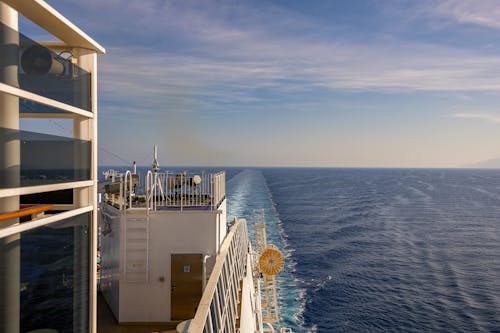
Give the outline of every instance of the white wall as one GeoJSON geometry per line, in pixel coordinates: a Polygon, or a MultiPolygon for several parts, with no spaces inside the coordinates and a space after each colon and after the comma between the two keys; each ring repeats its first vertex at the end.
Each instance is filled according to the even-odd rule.
{"type": "MultiPolygon", "coordinates": [[[[192,211],[158,211],[150,214],[149,269],[149,283],[128,283],[122,280],[120,287],[120,322],[170,322],[170,287],[171,283],[170,274],[170,254],[175,253],[207,254],[212,256],[209,262],[210,271],[217,253],[218,245],[218,238],[222,233],[217,229],[223,229],[225,234],[225,218],[219,218],[220,212],[212,211],[196,210],[192,211]],[[220,228],[220,221],[223,221],[224,227],[220,228]]],[[[126,216],[133,217],[134,213],[126,216]]],[[[224,203],[224,215],[225,213],[225,201],[224,203]]]]}
{"type": "Polygon", "coordinates": [[[255,317],[255,301],[254,292],[255,294],[252,272],[251,254],[247,254],[247,268],[246,275],[243,279],[242,292],[241,306],[240,323],[240,333],[252,333],[256,332],[258,328],[255,317]]]}

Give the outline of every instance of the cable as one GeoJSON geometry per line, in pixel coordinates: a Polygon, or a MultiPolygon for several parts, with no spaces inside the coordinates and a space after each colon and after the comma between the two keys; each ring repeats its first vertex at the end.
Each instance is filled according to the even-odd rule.
{"type": "Polygon", "coordinates": [[[113,156],[123,162],[127,164],[127,165],[131,164],[130,161],[128,161],[124,159],[118,155],[109,151],[106,149],[102,147],[99,147],[99,150],[101,150],[113,156]]]}

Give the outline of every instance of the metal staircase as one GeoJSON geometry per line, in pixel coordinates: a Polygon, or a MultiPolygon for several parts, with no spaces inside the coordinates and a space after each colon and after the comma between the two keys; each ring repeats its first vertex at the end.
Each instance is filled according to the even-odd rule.
{"type": "Polygon", "coordinates": [[[125,280],[128,282],[147,282],[149,279],[149,217],[136,217],[138,218],[127,217],[125,224],[125,268],[124,266],[125,280]]]}

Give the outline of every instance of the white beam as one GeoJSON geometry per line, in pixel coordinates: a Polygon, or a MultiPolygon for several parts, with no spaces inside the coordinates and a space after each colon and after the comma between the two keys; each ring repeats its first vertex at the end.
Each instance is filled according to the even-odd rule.
{"type": "Polygon", "coordinates": [[[0,229],[0,238],[7,237],[13,235],[43,226],[53,223],[72,217],[85,213],[93,211],[93,206],[88,206],[60,213],[36,220],[15,225],[11,227],[0,229]]]}
{"type": "Polygon", "coordinates": [[[81,115],[88,118],[95,118],[93,113],[80,108],[76,107],[36,94],[14,87],[4,83],[0,83],[0,92],[15,96],[37,103],[72,113],[81,115]]]}
{"type": "Polygon", "coordinates": [[[12,188],[0,189],[0,198],[8,197],[12,196],[32,194],[39,193],[61,190],[79,188],[93,186],[95,182],[92,180],[86,180],[88,181],[83,181],[62,183],[45,185],[30,186],[24,187],[12,188]]]}
{"type": "Polygon", "coordinates": [[[67,44],[73,47],[79,47],[89,49],[101,54],[106,53],[105,49],[75,25],[53,8],[45,2],[40,0],[1,0],[7,4],[27,18],[67,44]]]}

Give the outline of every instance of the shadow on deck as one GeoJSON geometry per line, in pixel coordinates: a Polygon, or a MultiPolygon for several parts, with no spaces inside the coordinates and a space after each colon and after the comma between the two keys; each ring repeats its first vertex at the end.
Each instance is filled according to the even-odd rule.
{"type": "Polygon", "coordinates": [[[97,310],[98,314],[97,331],[99,333],[151,333],[155,332],[164,333],[174,333],[178,332],[175,329],[177,322],[168,323],[164,324],[152,325],[119,325],[114,316],[112,312],[101,293],[98,293],[98,301],[97,310]]]}

